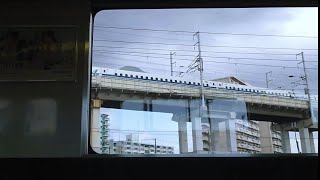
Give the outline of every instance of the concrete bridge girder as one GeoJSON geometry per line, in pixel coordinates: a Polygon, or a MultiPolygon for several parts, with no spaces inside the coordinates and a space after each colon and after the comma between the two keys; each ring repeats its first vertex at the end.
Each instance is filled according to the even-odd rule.
{"type": "MultiPolygon", "coordinates": [[[[155,96],[147,95],[140,95],[124,94],[120,96],[111,92],[107,93],[103,91],[98,92],[97,96],[99,99],[103,99],[106,104],[108,100],[112,100],[116,101],[125,102],[120,104],[141,103],[146,103],[152,106],[152,110],[161,112],[165,109],[164,106],[170,107],[170,110],[166,112],[171,113],[185,113],[189,111],[188,109],[198,110],[201,103],[199,99],[191,99],[187,97],[183,98],[167,98],[155,96]],[[175,111],[171,111],[171,109],[176,109],[175,111]]],[[[247,108],[248,112],[244,112],[253,120],[264,121],[277,122],[282,121],[286,122],[297,121],[302,119],[306,119],[306,114],[305,110],[301,109],[299,110],[291,108],[281,108],[272,106],[270,107],[267,106],[251,105],[247,103],[247,108]]],[[[201,117],[207,118],[211,115],[206,112],[201,117]]],[[[210,103],[207,104],[209,110],[215,110],[215,107],[211,107],[210,103]]],[[[203,113],[200,112],[193,112],[198,115],[203,113]]],[[[207,102],[212,100],[211,99],[207,99],[207,102]]],[[[140,110],[135,108],[134,110],[140,110]]]]}

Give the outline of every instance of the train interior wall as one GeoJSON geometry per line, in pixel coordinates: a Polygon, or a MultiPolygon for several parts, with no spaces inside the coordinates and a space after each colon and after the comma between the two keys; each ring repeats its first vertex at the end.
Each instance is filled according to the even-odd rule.
{"type": "Polygon", "coordinates": [[[38,27],[45,26],[49,27],[62,26],[75,26],[76,28],[78,49],[75,81],[39,82],[16,82],[12,81],[8,82],[0,82],[0,157],[79,157],[86,153],[88,121],[89,79],[89,44],[90,4],[88,0],[66,0],[44,1],[36,0],[32,1],[14,0],[6,0],[1,2],[0,11],[0,27],[4,28],[9,27],[16,27],[27,26],[38,27]]]}

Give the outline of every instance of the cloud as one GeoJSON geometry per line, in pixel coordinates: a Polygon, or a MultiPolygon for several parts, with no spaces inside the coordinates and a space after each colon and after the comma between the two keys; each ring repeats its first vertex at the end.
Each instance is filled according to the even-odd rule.
{"type": "MultiPolygon", "coordinates": [[[[106,26],[174,30],[240,33],[268,34],[301,35],[317,36],[317,8],[251,8],[243,9],[198,9],[152,10],[121,10],[103,11],[99,12],[95,18],[95,25],[106,26]]],[[[160,43],[166,44],[171,43],[187,45],[189,46],[178,45],[172,46],[157,44],[145,44],[125,43],[102,41],[94,41],[94,46],[108,46],[93,49],[106,50],[106,52],[93,52],[93,64],[106,67],[118,68],[124,65],[131,65],[140,67],[149,72],[163,74],[165,73],[170,74],[170,66],[169,54],[171,50],[184,50],[189,52],[185,52],[177,51],[174,59],[178,66],[174,67],[174,71],[186,71],[187,67],[196,56],[197,52],[192,46],[195,42],[191,34],[147,31],[142,31],[111,29],[95,28],[94,37],[95,40],[103,39],[121,41],[160,43]],[[157,48],[166,49],[161,51],[143,50],[157,48]],[[159,63],[169,65],[160,67],[151,63],[159,63]],[[168,54],[166,55],[147,55],[143,53],[168,54]],[[108,47],[123,47],[109,49],[108,47]],[[182,61],[183,58],[191,61],[182,61]],[[152,58],[155,56],[164,58],[152,58]],[[141,49],[131,49],[133,48],[143,48],[141,49]],[[185,55],[190,55],[190,57],[185,57],[185,55]]],[[[294,55],[287,56],[238,54],[218,54],[213,52],[228,52],[233,51],[245,53],[261,52],[266,53],[285,53],[296,54],[301,52],[298,50],[275,50],[220,48],[212,48],[204,46],[206,45],[225,45],[259,47],[277,47],[318,48],[317,39],[297,38],[242,36],[232,36],[201,34],[202,51],[212,51],[210,52],[203,52],[203,56],[224,56],[231,57],[230,64],[205,63],[205,79],[211,79],[231,75],[236,75],[252,84],[259,86],[265,86],[265,72],[273,71],[271,88],[278,88],[281,84],[285,89],[292,88],[290,79],[282,75],[294,75],[298,76],[303,75],[302,68],[298,69],[291,69],[256,66],[235,65],[231,63],[244,63],[269,64],[292,67],[297,66],[297,62],[285,62],[271,61],[233,60],[232,57],[243,58],[247,57],[261,59],[271,58],[278,59],[295,59],[294,55]]],[[[318,72],[313,70],[309,70],[310,87],[313,93],[317,93],[318,79],[318,72]]],[[[307,60],[317,60],[317,56],[309,56],[312,55],[317,55],[317,51],[305,51],[307,60]]],[[[229,60],[221,58],[203,57],[204,61],[209,61],[211,60],[225,62],[229,60]]],[[[314,67],[318,63],[309,63],[307,67],[314,67]]],[[[303,85],[295,88],[298,89],[304,89],[303,85]]],[[[185,77],[198,76],[197,73],[185,77]]]]}

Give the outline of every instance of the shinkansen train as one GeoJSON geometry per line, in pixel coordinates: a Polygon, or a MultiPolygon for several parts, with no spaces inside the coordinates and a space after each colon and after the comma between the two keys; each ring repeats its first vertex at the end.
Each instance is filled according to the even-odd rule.
{"type": "MultiPolygon", "coordinates": [[[[159,82],[162,83],[173,83],[181,85],[192,86],[201,86],[200,80],[170,76],[155,74],[122,70],[108,68],[94,67],[93,75],[100,76],[111,76],[123,78],[134,79],[159,82]]],[[[209,88],[223,89],[233,91],[239,91],[245,93],[252,93],[265,95],[272,96],[280,96],[290,98],[296,98],[295,94],[291,91],[279,90],[272,90],[260,87],[257,87],[249,85],[241,85],[229,83],[225,83],[216,81],[204,80],[203,82],[203,86],[209,88]]]]}

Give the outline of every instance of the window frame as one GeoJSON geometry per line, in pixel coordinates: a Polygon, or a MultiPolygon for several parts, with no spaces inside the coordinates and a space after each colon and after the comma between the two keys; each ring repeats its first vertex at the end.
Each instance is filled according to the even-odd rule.
{"type": "MultiPolygon", "coordinates": [[[[194,0],[193,3],[185,5],[182,1],[178,3],[175,1],[171,3],[168,0],[168,5],[163,5],[163,3],[153,4],[147,1],[139,1],[144,3],[139,3],[135,5],[129,2],[125,3],[121,3],[116,1],[105,3],[92,3],[91,8],[93,17],[93,21],[95,16],[98,12],[102,10],[119,9],[148,9],[177,8],[199,8],[203,7],[210,8],[235,8],[246,7],[250,6],[255,7],[263,7],[267,6],[268,7],[318,7],[318,1],[306,0],[304,1],[294,0],[290,3],[286,2],[280,2],[276,0],[272,0],[268,3],[262,2],[260,6],[259,3],[254,0],[250,1],[245,5],[239,4],[232,2],[221,3],[225,1],[217,2],[213,2],[209,3],[208,1],[204,3],[196,2],[198,0],[194,0]]],[[[87,154],[99,154],[97,153],[91,153],[94,152],[91,147],[90,136],[91,132],[90,125],[91,119],[90,115],[88,118],[89,125],[88,126],[88,142],[87,140],[88,146],[86,147],[90,152],[90,147],[92,151],[87,154]]],[[[270,157],[270,155],[259,154],[250,154],[251,157],[270,157]]],[[[89,73],[89,90],[91,95],[91,83],[92,75],[93,74],[89,73]]],[[[317,155],[309,154],[299,154],[298,156],[311,156],[318,157],[317,155]]],[[[231,155],[230,158],[239,157],[248,157],[247,155],[241,156],[243,155],[231,155]]],[[[219,157],[219,155],[206,155],[206,157],[210,157],[215,156],[219,157]]],[[[125,154],[116,154],[124,157],[129,156],[125,154]]],[[[90,52],[93,48],[92,44],[93,42],[91,41],[90,52]]],[[[91,115],[90,101],[89,102],[89,112],[91,115]]],[[[93,62],[92,61],[92,52],[89,61],[93,62]]],[[[168,157],[166,153],[166,155],[156,155],[159,156],[168,157]]],[[[114,155],[102,154],[108,156],[116,156],[114,155]]],[[[142,155],[142,157],[151,157],[146,155],[142,155]]],[[[271,94],[269,91],[264,94],[271,94]]],[[[91,34],[91,39],[93,38],[93,34],[91,34]]],[[[123,77],[121,73],[120,72],[120,77],[123,77]]],[[[284,155],[289,157],[292,155],[284,155]]],[[[90,64],[90,69],[93,66],[90,64]]],[[[169,147],[170,151],[173,148],[169,147]]],[[[93,22],[91,26],[93,29],[93,22]]],[[[292,97],[290,93],[288,96],[292,97]]],[[[276,155],[274,153],[271,157],[276,155]]],[[[177,154],[176,156],[182,156],[177,154]]],[[[153,152],[152,148],[150,151],[153,152]]],[[[117,76],[117,73],[114,74],[117,76]]],[[[143,76],[140,77],[143,79],[143,76]]],[[[215,83],[212,84],[215,86],[215,83]]],[[[221,87],[221,84],[218,85],[221,87]]],[[[260,93],[259,91],[256,92],[260,93]]]]}

